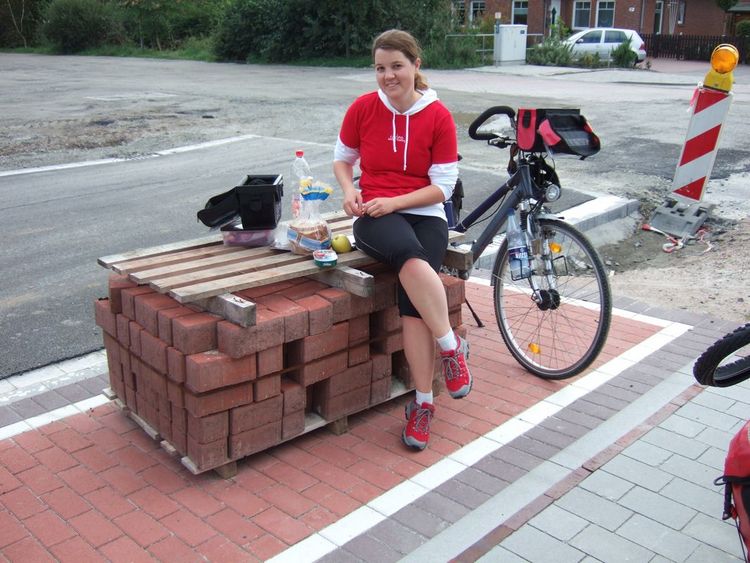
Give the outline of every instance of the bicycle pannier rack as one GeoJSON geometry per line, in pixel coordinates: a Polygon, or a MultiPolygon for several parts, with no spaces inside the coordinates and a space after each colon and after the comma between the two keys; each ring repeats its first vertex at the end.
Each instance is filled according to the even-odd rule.
{"type": "Polygon", "coordinates": [[[528,152],[548,152],[552,154],[569,154],[578,156],[582,159],[597,153],[600,149],[600,140],[578,109],[530,109],[520,108],[517,113],[517,143],[520,150],[528,152]]]}

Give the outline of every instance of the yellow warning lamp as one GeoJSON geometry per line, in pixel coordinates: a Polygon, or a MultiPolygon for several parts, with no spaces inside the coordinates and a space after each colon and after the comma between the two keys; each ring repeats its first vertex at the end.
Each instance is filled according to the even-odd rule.
{"type": "Polygon", "coordinates": [[[720,44],[713,51],[710,62],[712,68],[706,75],[703,82],[704,86],[710,88],[726,92],[731,90],[733,83],[733,76],[732,72],[738,63],[739,55],[737,48],[730,44],[720,44]]]}

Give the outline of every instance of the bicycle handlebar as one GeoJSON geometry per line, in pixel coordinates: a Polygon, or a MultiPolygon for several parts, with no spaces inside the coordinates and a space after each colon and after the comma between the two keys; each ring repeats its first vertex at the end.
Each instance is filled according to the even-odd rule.
{"type": "Polygon", "coordinates": [[[493,106],[480,114],[471,124],[468,131],[470,138],[477,140],[491,140],[499,136],[493,133],[479,133],[478,130],[489,118],[495,115],[507,115],[512,122],[515,117],[515,111],[511,108],[507,106],[493,106]]]}

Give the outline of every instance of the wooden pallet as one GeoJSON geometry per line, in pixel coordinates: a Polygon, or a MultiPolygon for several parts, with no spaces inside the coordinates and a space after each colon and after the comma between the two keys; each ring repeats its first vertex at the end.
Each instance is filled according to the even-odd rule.
{"type": "MultiPolygon", "coordinates": [[[[361,296],[370,296],[374,285],[372,276],[355,268],[375,263],[375,260],[358,250],[338,255],[337,267],[322,271],[310,257],[268,247],[250,248],[224,245],[220,233],[208,237],[157,246],[99,258],[98,263],[140,285],[148,285],[160,293],[168,294],[180,303],[194,303],[243,326],[252,326],[255,321],[254,304],[232,294],[239,291],[298,277],[309,276],[335,287],[339,287],[361,296]]],[[[447,266],[462,270],[470,270],[472,263],[470,251],[450,246],[444,262],[447,266]]],[[[341,213],[325,215],[333,234],[351,235],[353,219],[341,213]]],[[[451,231],[448,239],[454,243],[462,240],[463,234],[451,231]]]]}

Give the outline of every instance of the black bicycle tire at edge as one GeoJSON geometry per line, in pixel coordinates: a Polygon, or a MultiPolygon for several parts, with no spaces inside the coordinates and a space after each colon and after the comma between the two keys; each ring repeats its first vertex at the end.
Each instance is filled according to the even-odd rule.
{"type": "Polygon", "coordinates": [[[693,374],[697,382],[703,385],[719,387],[729,387],[750,378],[750,355],[723,366],[718,365],[730,355],[750,343],[750,322],[723,336],[702,353],[695,363],[693,369],[693,374]]]}

